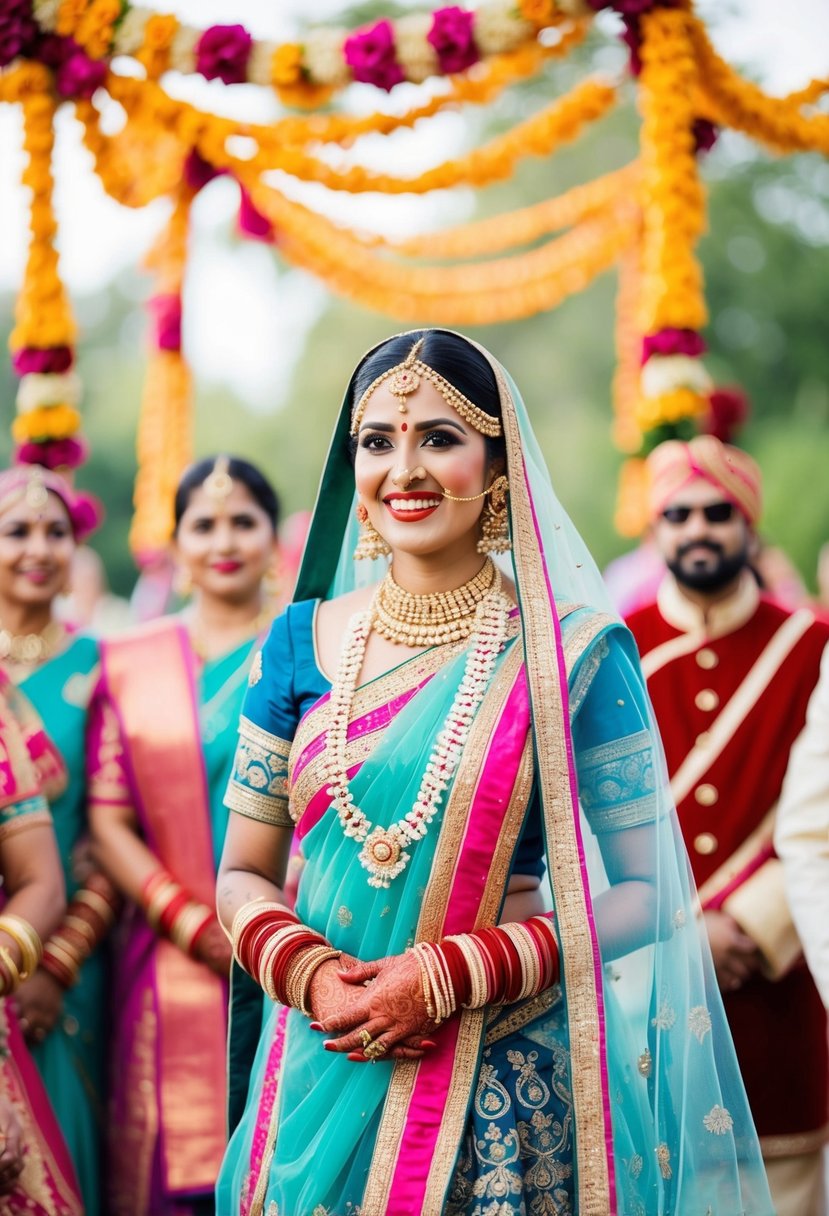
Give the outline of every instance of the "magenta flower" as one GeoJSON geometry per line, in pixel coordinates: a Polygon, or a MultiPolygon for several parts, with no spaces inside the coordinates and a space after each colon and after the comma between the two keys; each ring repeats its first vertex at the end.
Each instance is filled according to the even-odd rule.
{"type": "Polygon", "coordinates": [[[353,34],[344,43],[344,56],[355,80],[371,84],[387,91],[404,80],[404,74],[395,57],[393,29],[391,23],[384,19],[364,31],[353,34]]]}
{"type": "Polygon", "coordinates": [[[432,26],[426,38],[435,49],[442,73],[450,74],[464,71],[477,61],[479,56],[474,39],[474,13],[455,6],[450,6],[434,12],[432,26]]]}
{"type": "Polygon", "coordinates": [[[58,94],[63,97],[89,99],[103,83],[107,74],[107,63],[101,60],[94,60],[81,48],[68,39],[67,55],[55,72],[55,84],[58,94]]]}
{"type": "Polygon", "coordinates": [[[241,24],[233,25],[216,25],[205,30],[196,47],[196,70],[208,80],[220,79],[226,84],[245,83],[247,67],[252,45],[252,37],[241,24]]]}
{"type": "Polygon", "coordinates": [[[713,389],[709,396],[709,411],[704,424],[704,432],[713,435],[725,443],[732,443],[736,433],[745,422],[750,411],[749,401],[745,394],[737,387],[725,387],[713,389]]]}
{"type": "Polygon", "coordinates": [[[669,327],[643,337],[642,356],[642,363],[646,362],[652,355],[684,355],[692,357],[701,356],[707,349],[705,341],[697,331],[690,329],[671,328],[669,327]]]}
{"type": "Polygon", "coordinates": [[[33,17],[31,0],[0,0],[0,68],[5,67],[20,55],[30,49],[39,32],[38,26],[33,17]]]}
{"type": "Polygon", "coordinates": [[[181,296],[177,293],[162,293],[150,298],[147,306],[155,324],[154,340],[158,350],[177,351],[181,350],[182,328],[182,305],[181,296]]]}
{"type": "Polygon", "coordinates": [[[88,445],[81,438],[67,438],[44,443],[26,442],[15,451],[15,463],[38,464],[49,469],[74,469],[80,467],[88,456],[88,445]]]}
{"type": "Polygon", "coordinates": [[[67,346],[57,346],[48,348],[25,347],[13,353],[12,360],[14,370],[18,376],[34,373],[40,374],[47,373],[62,373],[69,370],[73,362],[73,354],[71,348],[67,346]]]}
{"type": "Polygon", "coordinates": [[[255,206],[247,190],[240,186],[240,203],[238,215],[238,229],[241,234],[256,240],[269,241],[273,235],[271,223],[255,206]]]}
{"type": "Polygon", "coordinates": [[[202,157],[194,147],[189,153],[184,162],[183,171],[186,183],[195,191],[201,190],[215,178],[227,172],[216,168],[211,163],[202,157]]]}

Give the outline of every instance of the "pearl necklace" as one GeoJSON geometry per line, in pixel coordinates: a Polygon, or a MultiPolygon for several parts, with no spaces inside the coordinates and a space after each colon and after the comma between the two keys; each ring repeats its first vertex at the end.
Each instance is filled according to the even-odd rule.
{"type": "Polygon", "coordinates": [[[392,642],[413,647],[425,647],[463,640],[471,634],[476,620],[476,609],[486,596],[500,589],[500,575],[491,558],[487,558],[479,573],[462,586],[452,590],[421,595],[410,592],[398,585],[389,569],[379,586],[375,601],[374,627],[381,636],[392,642]]]}
{"type": "Polygon", "coordinates": [[[405,849],[424,837],[455,771],[478,708],[488,688],[496,662],[507,637],[510,602],[501,592],[498,578],[493,591],[479,603],[474,616],[474,639],[467,656],[464,674],[434,746],[413,805],[406,815],[388,827],[373,825],[355,802],[348,783],[346,751],[348,722],[369,636],[375,623],[377,596],[367,611],[352,616],[336,677],[330,695],[330,724],[327,734],[331,783],[327,790],[345,835],[364,845],[358,859],[369,873],[368,886],[385,889],[406,868],[411,856],[405,849]]]}
{"type": "Polygon", "coordinates": [[[16,635],[6,628],[0,628],[0,659],[23,664],[37,665],[52,657],[62,642],[65,634],[65,627],[60,621],[50,621],[42,631],[16,635]]]}

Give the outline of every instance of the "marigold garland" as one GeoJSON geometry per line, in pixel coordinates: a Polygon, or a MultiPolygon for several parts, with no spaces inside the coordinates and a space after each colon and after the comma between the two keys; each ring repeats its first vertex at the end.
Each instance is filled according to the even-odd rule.
{"type": "Polygon", "coordinates": [[[640,92],[644,227],[641,332],[648,333],[670,326],[700,329],[707,320],[701,269],[694,250],[705,223],[705,204],[695,156],[693,96],[696,72],[690,35],[690,14],[684,9],[655,8],[641,15],[642,30],[640,92]]]}

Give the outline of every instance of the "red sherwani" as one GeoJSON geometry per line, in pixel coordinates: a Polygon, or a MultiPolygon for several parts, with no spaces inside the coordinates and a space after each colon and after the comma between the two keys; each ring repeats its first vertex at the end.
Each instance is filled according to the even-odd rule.
{"type": "Polygon", "coordinates": [[[734,596],[714,606],[705,620],[670,576],[663,582],[656,602],[635,612],[627,621],[639,646],[677,800],[678,813],[703,907],[726,910],[760,946],[772,977],[758,976],[723,998],[764,1155],[780,1157],[817,1150],[825,1139],[829,1070],[824,1007],[799,952],[783,890],[782,873],[771,842],[773,810],[779,796],[792,745],[805,724],[807,704],[817,680],[822,652],[829,641],[829,627],[804,611],[794,615],[760,596],[748,572],[734,596]]]}

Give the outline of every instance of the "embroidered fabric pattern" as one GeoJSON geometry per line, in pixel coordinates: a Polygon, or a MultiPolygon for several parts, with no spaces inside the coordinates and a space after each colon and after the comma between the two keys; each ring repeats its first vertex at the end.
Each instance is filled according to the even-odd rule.
{"type": "Polygon", "coordinates": [[[276,826],[293,827],[293,822],[289,810],[288,787],[288,761],[291,744],[263,730],[247,718],[241,717],[239,729],[239,740],[225,802],[231,810],[250,818],[276,826]]]}
{"type": "Polygon", "coordinates": [[[570,1064],[563,1025],[552,1011],[541,1021],[486,1048],[469,1124],[445,1209],[448,1216],[486,1216],[497,1211],[500,1216],[516,1216],[520,1213],[540,1213],[546,1216],[574,1216],[572,1097],[568,1079],[570,1064]]]}
{"type": "Polygon", "coordinates": [[[591,826],[596,833],[618,830],[654,820],[656,812],[652,741],[649,732],[643,730],[627,737],[594,747],[582,753],[579,768],[580,800],[591,826]]]}

